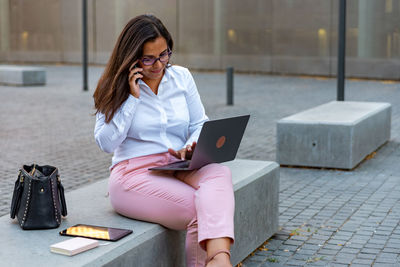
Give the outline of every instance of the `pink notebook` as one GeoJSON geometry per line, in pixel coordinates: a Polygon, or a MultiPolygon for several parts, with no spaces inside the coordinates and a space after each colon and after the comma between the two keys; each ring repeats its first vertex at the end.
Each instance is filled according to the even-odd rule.
{"type": "Polygon", "coordinates": [[[99,242],[97,240],[79,237],[75,237],[52,245],[50,247],[50,251],[52,252],[70,256],[76,255],[77,254],[99,246],[99,242]]]}

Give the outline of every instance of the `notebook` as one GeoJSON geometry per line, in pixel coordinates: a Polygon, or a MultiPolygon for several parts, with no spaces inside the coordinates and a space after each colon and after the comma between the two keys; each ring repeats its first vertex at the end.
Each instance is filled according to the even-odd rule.
{"type": "Polygon", "coordinates": [[[96,240],[85,238],[80,237],[76,237],[51,245],[50,247],[50,251],[52,252],[70,256],[76,255],[77,254],[99,246],[99,242],[96,240]]]}
{"type": "Polygon", "coordinates": [[[191,160],[178,161],[166,165],[149,168],[149,170],[191,170],[200,168],[211,163],[218,163],[233,160],[236,156],[239,147],[246,127],[249,119],[250,115],[243,115],[245,116],[240,116],[208,121],[204,123],[191,160]]]}

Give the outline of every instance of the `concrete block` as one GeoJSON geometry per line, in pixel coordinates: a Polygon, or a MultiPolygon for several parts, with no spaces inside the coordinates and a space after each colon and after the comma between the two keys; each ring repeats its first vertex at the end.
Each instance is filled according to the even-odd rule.
{"type": "MultiPolygon", "coordinates": [[[[0,231],[2,235],[0,242],[2,264],[6,266],[115,266],[135,266],[139,267],[158,266],[184,266],[184,243],[185,233],[166,229],[159,225],[130,219],[119,215],[114,212],[106,196],[108,179],[105,179],[66,194],[67,203],[69,214],[58,229],[26,231],[21,230],[16,221],[12,221],[8,216],[0,217],[0,231]],[[51,253],[49,249],[50,245],[69,238],[58,235],[59,231],[78,223],[82,223],[132,229],[134,233],[116,242],[108,242],[100,241],[105,245],[72,257],[65,256],[51,253]]],[[[235,160],[224,164],[230,167],[232,171],[236,202],[235,211],[235,234],[236,242],[232,249],[232,263],[235,265],[247,256],[278,230],[279,166],[273,162],[242,160],[235,160]]]]}
{"type": "Polygon", "coordinates": [[[282,165],[322,167],[345,169],[352,169],[363,160],[366,156],[374,151],[390,139],[391,121],[391,105],[388,103],[339,101],[333,101],[279,120],[277,124],[277,162],[282,165]]]}
{"type": "Polygon", "coordinates": [[[17,85],[44,85],[46,82],[46,72],[44,68],[40,67],[22,66],[4,65],[0,65],[0,84],[17,85]]]}

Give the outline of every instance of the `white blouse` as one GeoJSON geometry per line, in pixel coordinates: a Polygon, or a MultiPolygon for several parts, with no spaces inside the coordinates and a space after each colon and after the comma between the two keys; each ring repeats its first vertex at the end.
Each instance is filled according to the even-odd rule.
{"type": "Polygon", "coordinates": [[[164,76],[160,82],[157,95],[141,80],[139,80],[140,91],[140,95],[139,99],[129,95],[128,99],[124,102],[114,115],[113,119],[109,123],[105,123],[105,114],[97,113],[94,133],[95,139],[100,148],[107,153],[114,153],[111,168],[116,164],[124,160],[136,157],[165,152],[170,148],[178,150],[197,140],[204,122],[208,120],[193,78],[188,69],[178,66],[171,66],[165,70],[164,76]]]}

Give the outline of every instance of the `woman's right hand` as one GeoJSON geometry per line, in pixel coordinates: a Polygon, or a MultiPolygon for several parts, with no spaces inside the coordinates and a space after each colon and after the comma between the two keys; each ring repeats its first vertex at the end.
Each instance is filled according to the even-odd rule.
{"type": "Polygon", "coordinates": [[[139,72],[142,71],[143,71],[143,69],[139,67],[138,67],[135,65],[139,62],[138,61],[137,59],[131,66],[129,69],[129,73],[128,78],[130,88],[130,92],[134,97],[139,98],[140,94],[140,90],[139,85],[136,81],[138,79],[143,78],[143,75],[139,72]]]}

